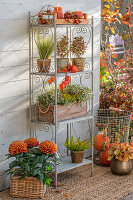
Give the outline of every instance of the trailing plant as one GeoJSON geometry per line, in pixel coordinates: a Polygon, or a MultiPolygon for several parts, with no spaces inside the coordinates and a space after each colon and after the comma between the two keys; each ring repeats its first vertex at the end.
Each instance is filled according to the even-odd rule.
{"type": "MultiPolygon", "coordinates": [[[[89,100],[92,99],[93,95],[91,91],[92,90],[87,87],[83,87],[77,84],[72,84],[74,85],[69,84],[63,89],[65,90],[61,90],[59,86],[57,89],[57,104],[60,105],[66,105],[64,106],[75,104],[80,104],[84,103],[89,100]]],[[[48,107],[49,104],[55,104],[55,90],[52,86],[52,88],[48,89],[43,93],[41,93],[37,96],[37,100],[39,104],[40,107],[44,107],[42,108],[48,107]]]]}
{"type": "Polygon", "coordinates": [[[77,37],[75,37],[71,45],[70,50],[73,54],[79,58],[85,53],[87,48],[86,47],[86,42],[85,42],[83,37],[81,36],[77,37]]]}
{"type": "Polygon", "coordinates": [[[51,179],[48,174],[55,168],[55,165],[61,164],[59,156],[57,152],[57,147],[55,143],[50,141],[44,141],[39,144],[38,140],[35,138],[28,138],[27,140],[23,141],[16,141],[11,143],[9,147],[9,151],[8,158],[16,158],[10,163],[9,164],[9,169],[5,171],[7,175],[15,175],[20,176],[20,179],[24,179],[26,176],[31,177],[36,177],[39,181],[43,181],[43,184],[45,184],[48,186],[50,185],[51,179]],[[39,148],[34,146],[39,145],[39,148]]]}
{"type": "Polygon", "coordinates": [[[71,139],[69,143],[69,139],[66,139],[64,146],[69,150],[74,151],[82,151],[90,149],[92,146],[92,141],[90,138],[87,142],[87,140],[81,140],[80,137],[75,141],[74,139],[73,141],[73,135],[71,139]]]}
{"type": "Polygon", "coordinates": [[[57,42],[57,55],[62,58],[64,58],[68,55],[69,51],[68,49],[69,39],[68,37],[64,35],[65,36],[62,36],[60,41],[57,42]]]}
{"type": "Polygon", "coordinates": [[[124,162],[126,162],[130,159],[133,159],[133,147],[125,143],[122,143],[116,146],[117,145],[114,145],[112,146],[109,151],[109,155],[108,160],[112,160],[112,158],[114,158],[122,162],[126,161],[124,162]]]}
{"type": "Polygon", "coordinates": [[[38,35],[36,43],[38,50],[38,51],[40,58],[40,59],[44,60],[42,59],[49,59],[54,49],[54,42],[52,38],[50,37],[39,37],[38,35]]]}

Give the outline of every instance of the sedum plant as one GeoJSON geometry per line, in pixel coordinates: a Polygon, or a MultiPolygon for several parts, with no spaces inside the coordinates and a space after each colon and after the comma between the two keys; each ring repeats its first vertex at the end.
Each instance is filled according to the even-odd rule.
{"type": "Polygon", "coordinates": [[[81,36],[77,37],[75,37],[71,45],[70,50],[76,57],[80,58],[86,51],[86,42],[85,42],[83,37],[81,36]]]}
{"type": "Polygon", "coordinates": [[[73,141],[73,135],[72,138],[70,142],[69,143],[69,139],[66,139],[64,146],[69,150],[72,151],[82,151],[90,149],[92,146],[92,141],[90,138],[87,142],[87,140],[81,140],[80,137],[75,141],[74,139],[73,141]]]}
{"type": "Polygon", "coordinates": [[[39,52],[40,59],[49,59],[54,49],[54,43],[52,38],[50,37],[42,37],[42,38],[38,36],[37,39],[36,43],[38,50],[38,54],[39,52]]]}
{"type": "Polygon", "coordinates": [[[57,55],[62,58],[65,58],[68,54],[69,53],[68,49],[68,45],[69,41],[68,37],[64,35],[65,36],[62,36],[61,40],[57,42],[57,55]]]}

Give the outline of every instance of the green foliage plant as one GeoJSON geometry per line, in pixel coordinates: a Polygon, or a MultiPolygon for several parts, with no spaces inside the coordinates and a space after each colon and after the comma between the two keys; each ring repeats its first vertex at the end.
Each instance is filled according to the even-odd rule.
{"type": "Polygon", "coordinates": [[[82,151],[90,149],[92,146],[92,141],[90,138],[87,142],[87,140],[81,140],[80,137],[75,141],[73,138],[73,135],[71,139],[69,143],[69,139],[66,139],[64,146],[69,150],[72,151],[82,151]]]}
{"type": "Polygon", "coordinates": [[[38,35],[36,43],[38,49],[38,53],[40,57],[40,59],[44,60],[45,59],[49,59],[54,49],[54,42],[52,38],[50,37],[39,37],[38,35]]]}
{"type": "MultiPolygon", "coordinates": [[[[58,105],[62,105],[66,106],[76,104],[81,105],[87,101],[90,101],[88,100],[92,99],[93,95],[91,91],[92,90],[87,87],[84,87],[77,84],[72,84],[74,85],[69,84],[65,87],[64,91],[60,90],[59,86],[57,89],[57,103],[58,105]]],[[[40,107],[44,108],[48,107],[49,104],[55,105],[55,89],[53,88],[49,88],[51,89],[46,89],[45,92],[40,93],[37,97],[37,102],[38,102],[40,107]]]]}

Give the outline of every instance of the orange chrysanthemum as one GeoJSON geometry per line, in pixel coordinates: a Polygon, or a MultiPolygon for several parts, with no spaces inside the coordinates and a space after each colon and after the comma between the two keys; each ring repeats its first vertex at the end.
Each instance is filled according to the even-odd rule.
{"type": "Polygon", "coordinates": [[[23,141],[27,144],[27,147],[32,148],[36,146],[39,146],[39,142],[36,138],[33,137],[29,138],[23,141]]]}
{"type": "Polygon", "coordinates": [[[27,144],[25,142],[21,141],[16,141],[12,142],[9,146],[9,152],[11,156],[15,156],[14,155],[24,152],[23,153],[27,152],[27,144]]]}
{"type": "Polygon", "coordinates": [[[56,153],[57,149],[57,145],[53,142],[49,141],[44,141],[40,143],[39,148],[39,149],[42,153],[49,154],[51,153],[52,154],[56,153]]]}

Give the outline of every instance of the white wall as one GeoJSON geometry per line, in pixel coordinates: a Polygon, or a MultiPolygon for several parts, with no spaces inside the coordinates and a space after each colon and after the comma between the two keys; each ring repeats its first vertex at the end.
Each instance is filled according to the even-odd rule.
{"type": "MultiPolygon", "coordinates": [[[[101,0],[51,0],[47,1],[43,0],[0,0],[0,191],[3,187],[4,181],[3,177],[1,173],[8,165],[5,161],[6,157],[5,155],[8,151],[8,147],[11,142],[15,140],[22,140],[29,136],[29,121],[28,112],[29,104],[28,100],[29,96],[28,73],[28,58],[29,54],[28,49],[28,12],[31,11],[33,15],[40,10],[42,6],[46,4],[50,4],[56,7],[60,3],[64,10],[74,10],[78,8],[83,11],[88,13],[90,17],[93,15],[95,19],[94,28],[94,51],[95,55],[94,62],[94,105],[98,104],[99,94],[99,70],[100,66],[99,62],[100,42],[100,10],[101,0]]],[[[59,134],[63,133],[64,129],[60,129],[59,134]]],[[[42,130],[36,134],[42,135],[42,130]]],[[[45,136],[49,136],[46,133],[45,136]]]]}

